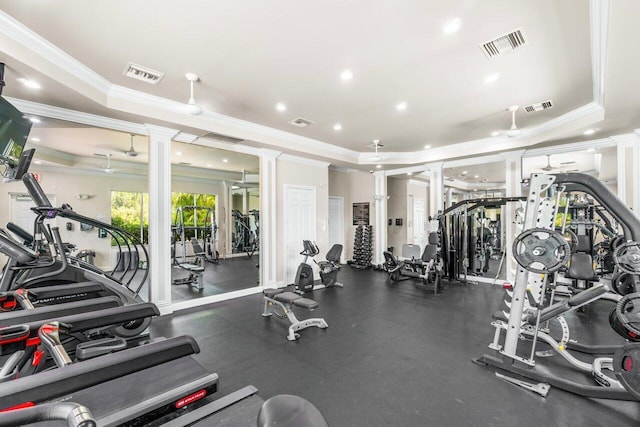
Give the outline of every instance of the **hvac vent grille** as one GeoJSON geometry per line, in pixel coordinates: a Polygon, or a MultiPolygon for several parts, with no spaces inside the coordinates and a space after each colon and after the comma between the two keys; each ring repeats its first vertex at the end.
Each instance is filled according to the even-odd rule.
{"type": "Polygon", "coordinates": [[[554,107],[552,99],[551,100],[545,101],[525,106],[524,109],[527,113],[535,112],[548,109],[554,107]]]}
{"type": "Polygon", "coordinates": [[[161,81],[165,74],[155,70],[129,62],[126,67],[123,73],[125,76],[142,81],[150,84],[157,85],[161,81]]]}
{"type": "Polygon", "coordinates": [[[313,124],[314,122],[311,121],[307,119],[301,118],[297,118],[287,122],[290,124],[297,127],[303,128],[313,124]]]}
{"type": "Polygon", "coordinates": [[[234,143],[239,143],[244,141],[244,139],[241,139],[228,136],[212,132],[210,132],[203,135],[199,136],[199,138],[210,138],[219,141],[234,143]]]}
{"type": "Polygon", "coordinates": [[[480,47],[486,56],[490,59],[501,55],[505,53],[529,44],[525,37],[521,27],[510,33],[502,35],[494,39],[481,44],[480,47]]]}

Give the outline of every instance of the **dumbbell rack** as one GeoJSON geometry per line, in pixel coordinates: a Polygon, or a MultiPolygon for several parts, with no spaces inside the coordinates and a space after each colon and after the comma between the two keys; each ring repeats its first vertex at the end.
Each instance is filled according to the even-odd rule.
{"type": "Polygon", "coordinates": [[[373,226],[369,225],[358,225],[356,228],[354,242],[354,250],[353,259],[350,265],[355,268],[365,269],[371,267],[372,252],[373,244],[373,226]]]}

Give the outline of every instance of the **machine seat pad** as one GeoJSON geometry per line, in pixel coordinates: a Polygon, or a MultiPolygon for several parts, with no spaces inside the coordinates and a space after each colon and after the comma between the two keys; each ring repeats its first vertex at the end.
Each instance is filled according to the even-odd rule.
{"type": "Polygon", "coordinates": [[[591,280],[589,281],[597,280],[592,264],[592,258],[590,254],[582,253],[573,253],[570,258],[570,265],[567,274],[568,277],[573,279],[580,280],[591,280]]]}
{"type": "Polygon", "coordinates": [[[432,244],[427,244],[421,258],[423,262],[427,262],[427,263],[432,260],[436,260],[437,258],[437,251],[438,247],[437,246],[432,244]]]}
{"type": "Polygon", "coordinates": [[[573,307],[582,305],[588,301],[604,294],[609,290],[604,284],[597,284],[592,287],[581,292],[571,297],[567,302],[569,306],[573,307]]]}
{"type": "Polygon", "coordinates": [[[313,310],[319,306],[319,305],[316,301],[306,298],[298,298],[300,299],[293,300],[293,305],[305,308],[311,310],[313,310]]]}
{"type": "Polygon", "coordinates": [[[275,426],[282,427],[328,427],[329,425],[324,417],[316,407],[305,399],[297,396],[289,395],[277,395],[265,401],[262,406],[258,415],[257,427],[275,426]]]}
{"type": "Polygon", "coordinates": [[[264,289],[263,292],[264,295],[269,298],[273,298],[275,295],[283,293],[284,291],[283,289],[271,288],[267,288],[269,289],[264,289]]]}
{"type": "MultiPolygon", "coordinates": [[[[565,301],[561,301],[542,309],[540,316],[540,324],[554,318],[568,311],[570,308],[569,304],[565,301]]],[[[535,325],[537,318],[537,312],[530,312],[527,318],[527,322],[531,325],[535,325]]]]}
{"type": "Polygon", "coordinates": [[[340,269],[340,265],[336,265],[332,262],[326,261],[321,261],[317,263],[319,267],[324,270],[325,268],[328,269],[336,270],[340,269]]]}
{"type": "Polygon", "coordinates": [[[187,263],[182,263],[184,264],[180,264],[180,268],[182,268],[189,271],[196,272],[202,272],[205,270],[204,267],[193,264],[187,263]]]}
{"type": "Polygon", "coordinates": [[[276,294],[274,298],[275,300],[280,302],[289,304],[296,300],[301,299],[303,297],[298,294],[291,292],[283,292],[283,293],[276,294]]]}

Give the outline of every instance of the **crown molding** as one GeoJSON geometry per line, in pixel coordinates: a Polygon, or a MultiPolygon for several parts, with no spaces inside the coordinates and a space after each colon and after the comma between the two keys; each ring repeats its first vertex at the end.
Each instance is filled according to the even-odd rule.
{"type": "Polygon", "coordinates": [[[328,168],[331,164],[328,162],[320,161],[312,159],[300,157],[284,153],[278,157],[278,161],[279,160],[317,167],[328,168]]]}
{"type": "Polygon", "coordinates": [[[45,61],[52,64],[78,79],[103,95],[107,94],[111,85],[110,82],[86,66],[6,13],[0,9],[0,34],[12,40],[23,48],[20,52],[16,49],[11,49],[11,46],[3,46],[3,51],[9,51],[15,58],[28,65],[30,61],[27,60],[25,52],[30,52],[45,61]]]}
{"type": "Polygon", "coordinates": [[[616,145],[616,142],[610,138],[604,138],[590,141],[584,141],[559,145],[526,150],[522,156],[524,158],[543,156],[557,154],[580,151],[586,151],[587,149],[594,148],[598,149],[612,147],[616,145]]]}
{"type": "Polygon", "coordinates": [[[352,173],[359,172],[359,170],[351,168],[343,167],[330,164],[329,166],[329,170],[332,171],[346,173],[352,173]]]}

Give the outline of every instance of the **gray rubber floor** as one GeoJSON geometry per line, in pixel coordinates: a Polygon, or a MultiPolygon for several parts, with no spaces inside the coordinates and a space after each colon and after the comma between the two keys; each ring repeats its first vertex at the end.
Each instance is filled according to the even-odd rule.
{"type": "MultiPolygon", "coordinates": [[[[497,379],[491,369],[473,364],[470,360],[488,351],[487,346],[494,334],[490,325],[491,313],[500,307],[503,297],[501,288],[486,284],[466,285],[448,284],[441,296],[415,287],[411,280],[388,286],[385,273],[368,270],[354,270],[345,265],[339,276],[345,287],[315,291],[310,297],[318,301],[321,307],[311,313],[298,309],[298,317],[324,317],[330,326],[327,330],[311,329],[302,331],[299,341],[290,342],[286,340],[287,322],[275,318],[265,319],[261,316],[262,299],[259,294],[157,319],[151,327],[154,335],[192,334],[198,341],[203,351],[196,357],[206,368],[220,374],[221,396],[249,384],[256,386],[263,398],[285,393],[303,396],[315,404],[333,426],[635,426],[640,425],[640,403],[586,399],[554,388],[545,398],[497,379]]],[[[582,342],[607,344],[623,342],[608,326],[607,317],[612,303],[601,302],[569,319],[573,336],[582,342]]],[[[572,375],[556,357],[540,362],[556,366],[559,375],[572,375]]]]}

